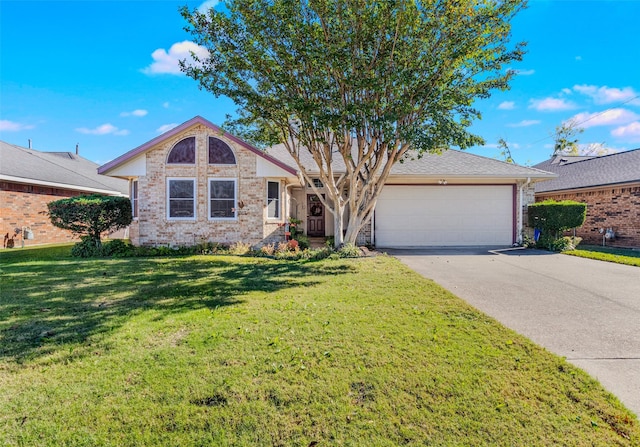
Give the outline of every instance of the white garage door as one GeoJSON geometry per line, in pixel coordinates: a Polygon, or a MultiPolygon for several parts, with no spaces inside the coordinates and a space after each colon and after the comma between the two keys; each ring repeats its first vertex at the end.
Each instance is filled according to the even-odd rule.
{"type": "Polygon", "coordinates": [[[462,246],[499,245],[510,245],[513,241],[513,189],[512,185],[470,186],[447,185],[421,186],[402,186],[386,185],[383,190],[376,205],[375,216],[375,242],[378,247],[462,246]]]}

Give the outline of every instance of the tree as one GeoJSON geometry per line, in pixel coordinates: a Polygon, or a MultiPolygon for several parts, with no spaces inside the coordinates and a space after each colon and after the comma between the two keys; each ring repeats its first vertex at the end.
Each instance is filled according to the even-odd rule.
{"type": "Polygon", "coordinates": [[[510,21],[524,6],[524,0],[469,1],[455,2],[444,0],[230,0],[224,12],[211,9],[205,14],[184,7],[181,11],[196,42],[208,49],[208,58],[194,56],[193,63],[181,62],[182,70],[215,96],[228,96],[239,106],[238,117],[226,124],[243,131],[239,135],[264,145],[283,143],[298,165],[302,182],[315,185],[301,162],[301,154],[308,150],[317,165],[327,195],[318,194],[326,208],[334,215],[335,246],[355,242],[358,233],[371,216],[377,199],[394,163],[421,156],[424,152],[440,152],[452,146],[466,148],[483,142],[482,138],[469,132],[467,127],[481,114],[472,106],[475,99],[488,97],[493,89],[506,90],[514,72],[505,68],[522,58],[524,43],[509,48],[510,21]],[[338,173],[335,167],[337,160],[346,167],[346,173],[338,173]]]}
{"type": "Polygon", "coordinates": [[[48,203],[49,217],[54,226],[71,231],[75,234],[88,237],[96,247],[101,247],[101,234],[107,231],[114,231],[128,226],[132,220],[132,212],[130,198],[124,197],[93,195],[81,195],[48,203]]]}
{"type": "Polygon", "coordinates": [[[579,127],[576,121],[570,120],[556,127],[554,137],[555,139],[553,156],[558,155],[571,155],[576,156],[580,154],[577,136],[584,132],[584,128],[579,127]]]}
{"type": "Polygon", "coordinates": [[[498,141],[498,148],[501,149],[500,156],[504,157],[504,161],[508,163],[515,164],[515,162],[513,158],[507,141],[503,138],[499,138],[498,141]]]}

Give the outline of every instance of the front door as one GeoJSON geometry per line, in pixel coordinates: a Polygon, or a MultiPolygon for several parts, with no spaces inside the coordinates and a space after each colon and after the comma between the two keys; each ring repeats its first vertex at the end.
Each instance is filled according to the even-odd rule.
{"type": "Polygon", "coordinates": [[[308,195],[307,212],[307,235],[311,237],[325,237],[325,210],[324,206],[317,195],[313,194],[308,195]]]}

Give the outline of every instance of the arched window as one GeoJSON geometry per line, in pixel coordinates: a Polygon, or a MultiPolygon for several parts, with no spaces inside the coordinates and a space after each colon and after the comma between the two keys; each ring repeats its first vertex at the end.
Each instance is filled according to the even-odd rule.
{"type": "Polygon", "coordinates": [[[195,164],[195,137],[189,137],[180,141],[174,145],[169,154],[167,162],[171,164],[195,164]]]}
{"type": "Polygon", "coordinates": [[[209,146],[208,150],[209,156],[209,164],[222,165],[235,165],[236,163],[235,155],[229,145],[223,141],[217,138],[209,137],[209,146]]]}

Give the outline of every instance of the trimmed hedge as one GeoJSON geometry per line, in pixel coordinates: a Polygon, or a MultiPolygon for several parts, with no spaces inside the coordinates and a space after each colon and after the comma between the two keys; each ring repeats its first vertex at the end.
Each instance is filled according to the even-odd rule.
{"type": "Polygon", "coordinates": [[[587,204],[573,201],[560,201],[546,200],[548,201],[539,202],[528,206],[528,218],[529,226],[540,230],[541,235],[537,245],[548,246],[551,250],[554,241],[558,239],[563,231],[582,226],[586,218],[587,204]]]}
{"type": "Polygon", "coordinates": [[[59,200],[48,203],[49,217],[54,226],[71,231],[76,234],[88,237],[87,243],[92,243],[98,248],[101,244],[100,235],[107,231],[114,231],[128,226],[132,220],[132,214],[131,201],[126,197],[95,195],[83,195],[59,200]]]}

